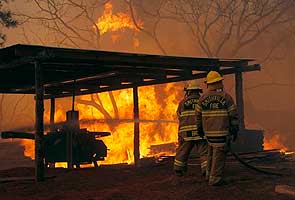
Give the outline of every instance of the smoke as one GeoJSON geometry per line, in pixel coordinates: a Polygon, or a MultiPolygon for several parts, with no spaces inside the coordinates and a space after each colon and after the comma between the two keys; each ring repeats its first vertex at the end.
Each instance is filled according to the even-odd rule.
{"type": "MultiPolygon", "coordinates": [[[[290,149],[295,149],[295,135],[290,134],[294,132],[295,128],[292,122],[295,117],[295,107],[293,103],[295,100],[295,95],[293,92],[295,83],[294,79],[295,69],[293,65],[295,59],[293,55],[294,50],[294,42],[293,38],[294,26],[280,26],[276,25],[265,34],[260,35],[254,42],[241,49],[234,57],[253,58],[263,65],[261,72],[252,72],[244,75],[245,107],[246,120],[249,124],[249,128],[259,128],[269,130],[275,130],[284,135],[286,144],[290,149]],[[260,124],[256,126],[250,124],[260,124]]],[[[107,33],[100,37],[100,49],[118,51],[155,54],[163,54],[184,56],[203,57],[208,55],[201,49],[196,36],[192,32],[191,28],[185,23],[178,21],[174,17],[158,19],[149,13],[155,14],[159,10],[161,5],[156,1],[140,0],[135,7],[137,17],[143,20],[145,32],[138,32],[139,46],[135,48],[133,46],[133,40],[134,36],[132,31],[118,32],[119,38],[114,44],[112,41],[112,34],[107,33]],[[165,49],[165,53],[160,49],[165,49]]],[[[32,20],[7,33],[9,37],[7,45],[18,43],[26,43],[48,45],[72,46],[68,43],[57,43],[59,35],[51,31],[53,30],[44,29],[45,21],[32,20]]],[[[176,83],[167,91],[164,86],[157,86],[155,89],[157,103],[163,105],[163,109],[169,109],[167,94],[176,94],[175,101],[179,101],[182,97],[182,93],[183,83],[176,83]]],[[[18,0],[11,3],[11,9],[15,9],[16,13],[21,13],[31,14],[39,10],[33,2],[28,3],[18,0]]],[[[129,12],[127,5],[118,0],[113,0],[114,12],[129,12]]],[[[230,47],[234,45],[234,41],[230,41],[225,49],[219,53],[221,57],[231,57],[230,47]]],[[[232,94],[234,94],[233,80],[232,76],[226,76],[226,89],[232,94]]],[[[77,29],[86,27],[82,18],[75,24],[69,24],[77,29]]],[[[209,45],[216,43],[220,32],[210,35],[209,45]]],[[[94,14],[94,18],[98,18],[103,12],[103,7],[99,5],[94,14]]],[[[94,48],[94,47],[80,41],[76,42],[83,48],[94,48]]],[[[95,41],[94,36],[89,36],[90,40],[95,41]]],[[[62,28],[66,33],[70,33],[66,28],[62,28]]],[[[160,118],[167,119],[163,114],[160,118]]],[[[168,13],[161,13],[164,17],[168,13]]],[[[63,103],[70,103],[65,99],[63,103]]],[[[48,111],[48,102],[45,107],[48,111]]],[[[87,29],[93,31],[92,27],[87,29]]],[[[33,117],[33,112],[29,114],[33,117]]]]}

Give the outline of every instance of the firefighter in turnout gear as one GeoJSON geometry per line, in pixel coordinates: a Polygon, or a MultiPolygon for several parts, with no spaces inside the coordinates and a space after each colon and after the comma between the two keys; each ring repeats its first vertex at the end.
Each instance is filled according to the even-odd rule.
{"type": "Polygon", "coordinates": [[[207,154],[207,141],[198,132],[196,124],[196,116],[195,107],[200,97],[200,93],[202,93],[202,89],[198,85],[195,80],[189,82],[188,86],[184,88],[186,93],[184,99],[180,102],[177,110],[177,114],[179,122],[178,135],[178,146],[175,158],[174,165],[174,169],[177,176],[183,176],[187,169],[187,162],[190,153],[195,145],[200,156],[201,162],[201,170],[202,174],[206,174],[207,154]]]}
{"type": "Polygon", "coordinates": [[[222,178],[225,164],[227,150],[227,144],[232,136],[234,141],[235,141],[237,137],[237,133],[239,129],[239,125],[237,109],[231,96],[223,90],[223,78],[218,72],[214,71],[210,71],[207,76],[206,82],[208,90],[209,91],[200,97],[199,101],[196,107],[197,123],[198,131],[204,131],[205,136],[208,142],[208,146],[207,169],[206,176],[209,180],[209,185],[217,186],[225,184],[225,182],[222,178]]]}

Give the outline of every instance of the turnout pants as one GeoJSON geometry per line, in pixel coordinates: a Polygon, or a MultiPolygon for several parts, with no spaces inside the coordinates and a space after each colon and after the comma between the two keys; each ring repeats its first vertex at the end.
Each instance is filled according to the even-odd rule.
{"type": "Polygon", "coordinates": [[[198,154],[199,154],[201,163],[201,170],[202,174],[205,174],[206,173],[207,161],[207,141],[204,139],[200,140],[184,141],[180,143],[176,153],[174,164],[174,170],[177,171],[181,171],[185,172],[187,169],[187,160],[188,162],[189,155],[194,146],[196,146],[198,154]]]}
{"type": "Polygon", "coordinates": [[[211,145],[209,142],[208,147],[207,166],[206,174],[206,178],[210,179],[209,180],[209,185],[213,185],[217,183],[222,180],[222,178],[224,170],[225,165],[226,157],[227,150],[226,145],[222,146],[217,146],[211,145]]]}

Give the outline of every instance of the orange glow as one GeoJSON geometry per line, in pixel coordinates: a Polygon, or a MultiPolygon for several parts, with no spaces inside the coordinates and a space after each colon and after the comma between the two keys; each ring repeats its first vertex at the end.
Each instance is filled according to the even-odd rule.
{"type": "MultiPolygon", "coordinates": [[[[134,133],[133,108],[133,94],[132,89],[118,90],[111,93],[107,92],[79,97],[82,101],[95,101],[96,107],[86,104],[76,103],[75,107],[80,113],[81,128],[86,128],[90,131],[106,131],[111,132],[111,136],[101,138],[110,150],[108,151],[108,155],[101,164],[133,163],[133,137],[134,133]],[[112,101],[112,94],[116,102],[112,101]]],[[[177,106],[182,96],[181,92],[183,89],[181,84],[170,83],[165,85],[155,87],[153,86],[139,88],[140,131],[140,149],[141,157],[152,156],[149,151],[149,147],[152,145],[175,142],[177,141],[177,132],[178,124],[176,118],[176,113],[177,106]]],[[[104,9],[103,15],[97,19],[96,26],[102,35],[108,33],[112,33],[111,38],[114,43],[118,42],[122,36],[120,34],[128,29],[134,32],[133,45],[136,49],[140,44],[139,40],[136,36],[139,31],[138,27],[143,29],[143,21],[139,20],[137,22],[138,28],[133,22],[132,18],[128,14],[120,12],[115,14],[113,12],[113,7],[111,3],[106,3],[104,9]]],[[[65,121],[65,115],[66,111],[57,103],[55,115],[55,122],[65,121]]],[[[28,143],[23,143],[27,149],[27,154],[33,159],[33,145],[28,143]]],[[[45,112],[45,122],[49,122],[49,113],[45,112]]],[[[171,155],[175,152],[162,152],[161,155],[171,155]]],[[[57,166],[65,167],[64,162],[57,166]]]]}
{"type": "Polygon", "coordinates": [[[24,148],[24,156],[28,157],[32,159],[36,158],[35,157],[35,142],[36,141],[32,140],[23,139],[22,141],[21,139],[21,144],[24,148]]]}
{"type": "MultiPolygon", "coordinates": [[[[112,119],[109,119],[107,124],[102,121],[98,124],[82,124],[81,126],[87,127],[89,130],[96,131],[109,131],[113,134],[108,137],[101,138],[106,144],[110,150],[106,159],[103,163],[112,164],[125,162],[129,163],[133,163],[133,103],[132,90],[130,89],[124,90],[114,91],[113,94],[115,98],[118,109],[118,113],[115,113],[114,106],[110,100],[110,96],[108,92],[99,94],[100,99],[103,103],[104,108],[110,115],[112,119]],[[130,120],[127,122],[115,121],[117,118],[123,121],[130,120]]],[[[149,87],[139,87],[139,99],[140,121],[140,147],[141,157],[146,157],[149,153],[149,147],[152,145],[177,141],[177,128],[178,126],[175,113],[180,98],[175,91],[175,94],[171,94],[166,98],[166,102],[160,102],[156,95],[155,88],[151,86],[149,87]],[[163,121],[159,121],[160,118],[163,121]],[[166,120],[168,122],[162,122],[166,120]]],[[[83,104],[77,104],[77,107],[80,112],[80,119],[106,119],[104,115],[99,111],[90,106],[83,104]]],[[[177,84],[166,84],[164,91],[168,93],[171,88],[177,84]]],[[[87,100],[91,99],[89,95],[88,96],[84,96],[81,98],[87,100]]]]}
{"type": "Polygon", "coordinates": [[[56,163],[55,166],[57,168],[67,168],[67,163],[65,162],[59,162],[61,163],[56,163]]]}
{"type": "Polygon", "coordinates": [[[138,38],[134,38],[133,41],[133,46],[136,48],[138,48],[140,44],[138,38]]]}
{"type": "MultiPolygon", "coordinates": [[[[135,31],[139,31],[135,25],[134,24],[131,17],[128,14],[119,12],[120,13],[114,14],[113,13],[113,7],[111,3],[106,3],[105,6],[104,13],[103,11],[103,16],[99,17],[96,23],[96,24],[100,31],[101,36],[102,35],[108,32],[110,32],[123,31],[127,29],[135,31]]],[[[138,20],[137,23],[141,29],[143,26],[143,22],[140,20],[138,20]]]]}
{"type": "Polygon", "coordinates": [[[111,37],[113,43],[115,43],[120,39],[120,35],[115,34],[114,33],[111,37]]]}
{"type": "Polygon", "coordinates": [[[276,134],[269,139],[264,138],[264,150],[279,149],[280,149],[281,152],[285,152],[287,151],[287,147],[283,144],[282,140],[279,134],[276,134]]]}
{"type": "MultiPolygon", "coordinates": [[[[97,104],[102,103],[101,110],[87,104],[76,103],[76,110],[79,110],[81,124],[81,128],[86,128],[90,131],[107,131],[111,132],[111,136],[101,138],[107,146],[109,150],[105,161],[98,161],[102,164],[107,164],[126,163],[130,164],[134,162],[133,157],[133,130],[134,126],[133,121],[133,102],[132,89],[112,91],[116,103],[111,102],[111,93],[106,92],[93,95],[92,99],[90,94],[76,98],[89,101],[94,100],[97,104]]],[[[176,111],[178,104],[182,97],[182,84],[171,83],[170,84],[162,85],[157,88],[153,86],[143,87],[139,87],[140,134],[140,149],[141,157],[156,156],[150,154],[149,146],[154,145],[177,142],[177,132],[178,124],[176,118],[176,111]]],[[[26,155],[34,159],[34,141],[24,140],[22,144],[26,147],[26,155]]],[[[64,121],[66,110],[63,110],[61,106],[57,104],[55,116],[56,121],[64,121]]],[[[160,155],[172,155],[176,152],[161,152],[160,155]]],[[[49,112],[45,112],[45,122],[49,122],[49,112]]],[[[59,163],[56,167],[66,167],[65,163],[59,163]]]]}
{"type": "Polygon", "coordinates": [[[285,151],[287,152],[282,152],[286,155],[291,155],[295,154],[295,152],[291,151],[285,151]]]}
{"type": "MultiPolygon", "coordinates": [[[[138,27],[135,25],[131,16],[125,13],[119,12],[115,14],[113,12],[113,5],[110,3],[106,3],[104,7],[104,11],[102,16],[98,18],[95,29],[98,28],[101,36],[109,32],[115,33],[118,32],[123,32],[127,30],[130,30],[134,32],[133,46],[136,48],[139,47],[139,40],[135,37],[137,37],[137,32],[140,30],[137,28],[143,28],[143,21],[139,19],[136,23],[137,23],[138,27]]],[[[116,34],[114,34],[111,36],[113,43],[117,42],[120,38],[120,35],[116,34]]]]}
{"type": "Polygon", "coordinates": [[[288,151],[288,149],[283,143],[279,133],[276,134],[269,139],[264,138],[264,150],[266,150],[279,149],[281,154],[286,155],[284,156],[288,156],[292,155],[292,157],[295,153],[295,152],[291,151],[288,151]]]}

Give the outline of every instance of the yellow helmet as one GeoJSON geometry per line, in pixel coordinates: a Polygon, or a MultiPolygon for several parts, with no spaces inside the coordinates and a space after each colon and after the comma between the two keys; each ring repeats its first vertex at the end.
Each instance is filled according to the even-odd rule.
{"type": "Polygon", "coordinates": [[[210,71],[207,75],[206,81],[204,81],[208,84],[210,84],[221,81],[224,79],[218,72],[214,71],[210,71]]]}
{"type": "Polygon", "coordinates": [[[192,80],[188,82],[186,88],[185,86],[184,90],[202,90],[202,89],[199,85],[196,80],[192,80]]]}

